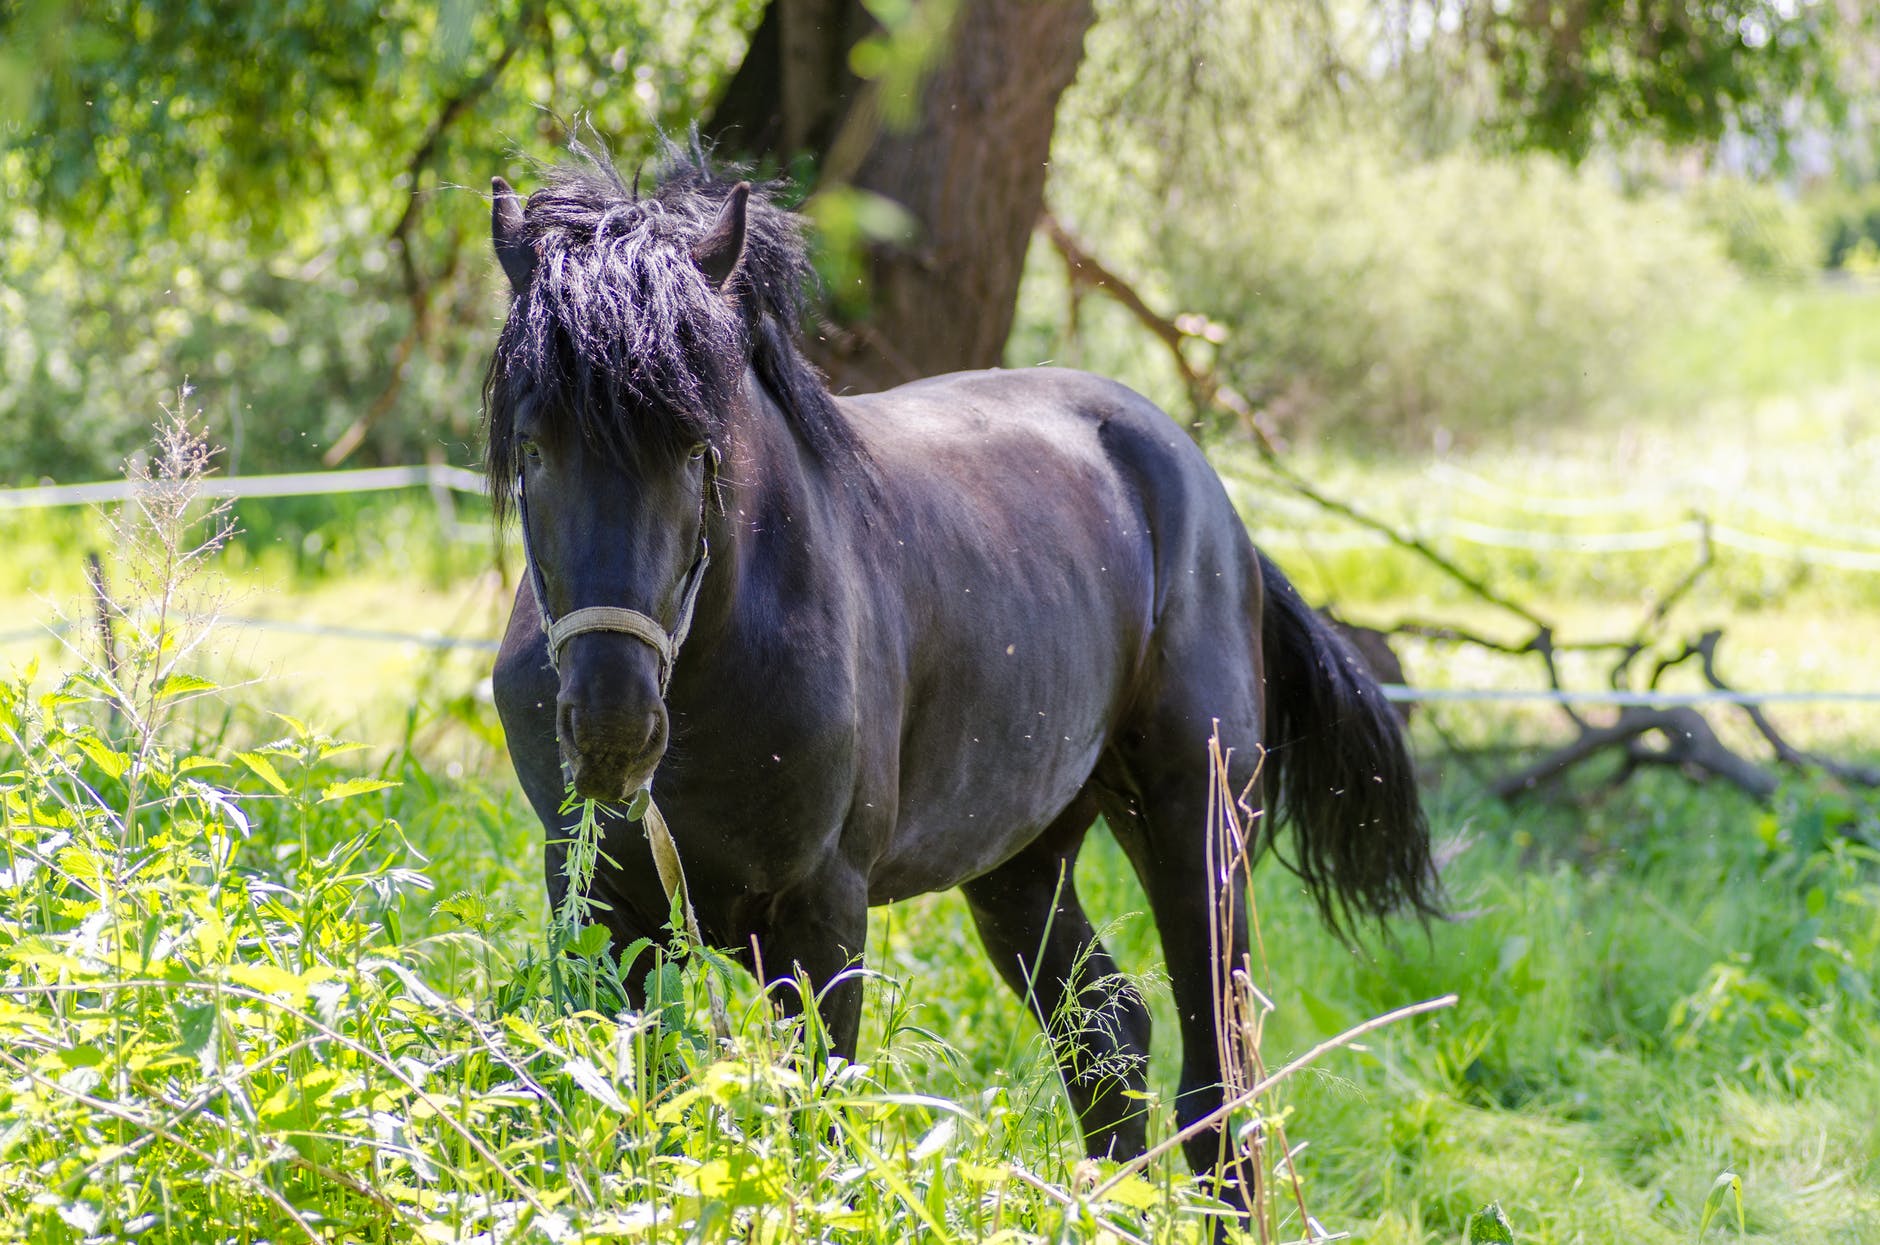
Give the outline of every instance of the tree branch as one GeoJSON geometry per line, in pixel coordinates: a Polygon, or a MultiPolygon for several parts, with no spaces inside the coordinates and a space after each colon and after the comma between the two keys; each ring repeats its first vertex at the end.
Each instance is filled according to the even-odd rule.
{"type": "Polygon", "coordinates": [[[1039,225],[1065,262],[1071,288],[1104,291],[1128,311],[1167,347],[1188,389],[1197,414],[1211,407],[1222,411],[1247,427],[1269,457],[1279,452],[1275,437],[1243,395],[1223,383],[1213,367],[1197,368],[1183,347],[1191,338],[1216,345],[1218,329],[1199,316],[1177,316],[1173,321],[1155,312],[1130,283],[1102,264],[1070,234],[1048,209],[1040,215],[1039,225]]]}
{"type": "MultiPolygon", "coordinates": [[[[416,221],[422,201],[418,193],[418,179],[435,158],[443,139],[451,127],[493,87],[546,12],[546,0],[524,0],[516,25],[500,52],[479,75],[446,101],[425,136],[408,161],[404,172],[413,193],[387,238],[409,251],[408,236],[416,221]]],[[[408,294],[416,294],[410,285],[418,280],[415,266],[407,265],[408,294]]]]}
{"type": "Polygon", "coordinates": [[[1509,801],[1554,781],[1566,771],[1610,747],[1633,744],[1650,731],[1659,733],[1667,741],[1661,750],[1628,751],[1628,760],[1684,765],[1721,777],[1756,798],[1767,799],[1778,787],[1777,778],[1723,746],[1706,720],[1694,709],[1682,706],[1666,709],[1629,707],[1622,710],[1617,722],[1607,727],[1584,727],[1573,741],[1493,784],[1491,791],[1509,801]]]}
{"type": "MultiPolygon", "coordinates": [[[[1760,705],[1745,702],[1740,707],[1753,725],[1771,747],[1780,763],[1798,768],[1818,768],[1845,782],[1867,787],[1880,787],[1880,769],[1836,760],[1796,748],[1777,730],[1760,705]]],[[[1706,681],[1719,691],[1734,691],[1718,674],[1716,652],[1722,633],[1716,630],[1705,632],[1691,649],[1699,659],[1706,681]]]]}
{"type": "Polygon", "coordinates": [[[1092,256],[1050,212],[1041,215],[1040,225],[1066,263],[1071,281],[1105,292],[1127,309],[1168,348],[1198,408],[1213,407],[1230,415],[1250,433],[1269,471],[1289,490],[1419,556],[1479,598],[1518,617],[1540,631],[1548,630],[1547,623],[1526,607],[1494,591],[1481,577],[1472,574],[1419,539],[1317,489],[1281,462],[1279,445],[1243,396],[1221,382],[1213,368],[1198,369],[1183,348],[1191,336],[1213,343],[1214,337],[1185,330],[1181,322],[1189,317],[1170,319],[1155,312],[1132,286],[1092,256]]]}

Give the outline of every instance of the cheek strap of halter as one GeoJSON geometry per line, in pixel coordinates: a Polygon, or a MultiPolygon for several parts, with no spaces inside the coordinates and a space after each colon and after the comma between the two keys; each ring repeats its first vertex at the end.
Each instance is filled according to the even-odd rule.
{"type": "Polygon", "coordinates": [[[652,616],[635,609],[616,606],[591,606],[577,609],[559,619],[552,617],[546,602],[545,582],[534,554],[526,496],[520,473],[517,482],[518,509],[526,559],[546,637],[551,667],[558,670],[560,653],[570,639],[585,633],[605,631],[626,634],[652,647],[659,658],[659,691],[664,698],[675,661],[691,627],[698,597],[711,559],[705,529],[706,508],[716,489],[718,454],[711,449],[701,496],[698,552],[681,585],[679,614],[671,632],[666,631],[652,616]]]}

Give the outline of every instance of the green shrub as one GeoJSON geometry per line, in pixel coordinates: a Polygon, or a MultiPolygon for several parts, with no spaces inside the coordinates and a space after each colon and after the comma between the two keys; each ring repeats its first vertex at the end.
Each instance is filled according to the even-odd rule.
{"type": "Polygon", "coordinates": [[[1824,193],[1817,201],[1815,207],[1825,265],[1834,270],[1872,268],[1871,256],[1880,248],[1880,182],[1861,186],[1844,188],[1824,193]]]}
{"type": "Polygon", "coordinates": [[[0,219],[8,238],[0,263],[0,486],[110,478],[145,444],[148,412],[181,375],[197,388],[215,439],[227,448],[226,471],[319,470],[322,454],[357,420],[376,415],[364,444],[347,465],[423,461],[441,448],[453,462],[475,462],[481,374],[502,295],[480,268],[440,284],[429,312],[434,321],[424,342],[411,346],[411,312],[390,247],[359,213],[336,219],[327,236],[301,255],[262,253],[237,234],[182,238],[92,238],[79,248],[67,233],[24,208],[10,205],[0,219]]]}
{"type": "Polygon", "coordinates": [[[1544,158],[1492,159],[1461,152],[1423,163],[1405,163],[1364,141],[1277,152],[1275,165],[1247,183],[1236,200],[1198,203],[1163,251],[1187,307],[1229,327],[1221,361],[1234,383],[1292,425],[1423,440],[1440,429],[1464,437],[1571,421],[1624,390],[1657,324],[1714,295],[1722,278],[1715,248],[1666,200],[1629,200],[1593,177],[1544,158]]]}
{"type": "Polygon", "coordinates": [[[1732,178],[1707,178],[1690,189],[1684,197],[1698,220],[1721,240],[1726,256],[1744,274],[1758,278],[1795,279],[1818,273],[1826,257],[1819,236],[1819,228],[1806,206],[1779,187],[1732,178]]]}

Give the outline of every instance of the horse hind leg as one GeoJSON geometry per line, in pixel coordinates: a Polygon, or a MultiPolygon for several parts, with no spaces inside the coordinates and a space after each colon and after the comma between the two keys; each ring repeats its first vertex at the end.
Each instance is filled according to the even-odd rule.
{"type": "Polygon", "coordinates": [[[1139,1154],[1147,1147],[1144,1098],[1151,1023],[1148,1010],[1101,943],[1078,899],[1073,875],[1077,852],[1096,814],[1095,800],[1083,795],[1020,855],[962,887],[981,939],[1004,981],[1026,1001],[1044,1026],[1091,1156],[1120,1158],[1139,1154]]]}
{"type": "MultiPolygon", "coordinates": [[[[1210,743],[1217,721],[1170,698],[1121,735],[1097,770],[1096,785],[1106,817],[1134,867],[1148,898],[1162,946],[1182,1042],[1182,1060],[1176,1107],[1177,1126],[1184,1129],[1217,1111],[1224,1101],[1222,1055],[1218,1047],[1216,983],[1222,975],[1220,965],[1243,966],[1249,951],[1247,909],[1241,887],[1230,887],[1219,909],[1209,902],[1220,890],[1209,881],[1215,870],[1209,837],[1210,743]]],[[[1228,688],[1220,703],[1235,707],[1217,722],[1224,749],[1231,749],[1228,782],[1235,797],[1247,790],[1259,766],[1258,688],[1228,688]]],[[[1220,1173],[1216,1191],[1233,1204],[1244,1200],[1230,1170],[1222,1171],[1228,1143],[1221,1128],[1204,1130],[1183,1144],[1192,1171],[1204,1178],[1220,1173]]]]}

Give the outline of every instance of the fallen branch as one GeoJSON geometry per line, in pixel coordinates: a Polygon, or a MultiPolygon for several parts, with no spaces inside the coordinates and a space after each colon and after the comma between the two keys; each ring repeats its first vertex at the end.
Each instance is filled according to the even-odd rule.
{"type": "MultiPolygon", "coordinates": [[[[1880,768],[1843,762],[1797,748],[1780,734],[1759,705],[1746,702],[1740,706],[1751,723],[1770,745],[1778,761],[1791,767],[1820,769],[1845,782],[1866,787],[1880,787],[1880,768]]],[[[1716,649],[1723,635],[1719,630],[1705,632],[1693,646],[1705,678],[1712,688],[1721,691],[1736,690],[1722,679],[1717,670],[1716,649]]]]}
{"type": "Polygon", "coordinates": [[[1769,798],[1779,786],[1775,776],[1727,748],[1718,738],[1706,719],[1693,708],[1683,706],[1661,709],[1630,707],[1621,710],[1617,723],[1602,727],[1584,726],[1572,742],[1491,785],[1492,792],[1508,801],[1548,784],[1573,767],[1614,746],[1625,745],[1629,762],[1687,766],[1701,773],[1721,777],[1756,798],[1769,798]],[[1656,732],[1666,741],[1661,749],[1647,749],[1641,742],[1643,737],[1656,732]]]}

